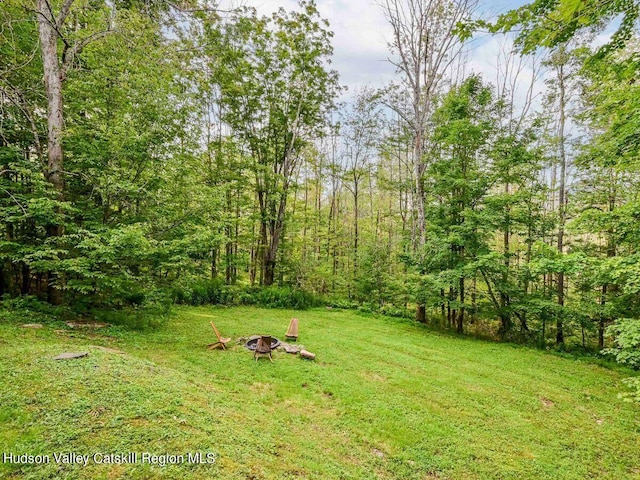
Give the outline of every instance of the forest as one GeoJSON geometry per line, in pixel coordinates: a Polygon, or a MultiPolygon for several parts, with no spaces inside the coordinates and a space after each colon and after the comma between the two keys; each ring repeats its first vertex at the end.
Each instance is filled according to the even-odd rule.
{"type": "Polygon", "coordinates": [[[391,28],[388,57],[397,74],[387,86],[346,91],[332,65],[332,30],[312,0],[301,0],[297,9],[264,16],[251,7],[227,7],[203,0],[7,0],[0,3],[0,289],[4,309],[48,309],[61,315],[94,316],[112,321],[129,316],[145,327],[175,303],[349,308],[411,318],[435,328],[541,347],[605,352],[631,367],[640,367],[640,43],[637,30],[640,6],[635,0],[537,0],[489,20],[477,14],[477,0],[383,0],[377,5],[391,28]],[[480,35],[505,38],[494,78],[486,78],[469,68],[470,44],[480,35]]]}

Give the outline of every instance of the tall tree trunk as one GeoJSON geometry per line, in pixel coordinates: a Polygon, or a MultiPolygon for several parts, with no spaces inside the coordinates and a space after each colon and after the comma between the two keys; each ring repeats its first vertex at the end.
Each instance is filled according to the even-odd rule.
{"type": "Polygon", "coordinates": [[[270,237],[267,244],[265,235],[265,245],[267,245],[264,257],[264,272],[263,285],[268,286],[273,285],[275,278],[275,271],[277,260],[277,256],[284,230],[285,217],[288,189],[288,185],[285,184],[281,193],[275,220],[271,221],[269,225],[269,231],[270,237]]]}
{"type": "Polygon", "coordinates": [[[31,279],[31,272],[28,264],[24,263],[22,265],[22,273],[21,271],[22,280],[21,295],[27,295],[30,293],[31,279]]]}
{"type": "MultiPolygon", "coordinates": [[[[604,348],[605,330],[607,323],[611,322],[611,319],[606,317],[603,312],[601,312],[598,324],[598,347],[600,351],[604,348]]],[[[615,174],[612,168],[610,174],[611,189],[609,193],[608,204],[608,210],[610,214],[616,209],[616,195],[615,174]]],[[[616,256],[616,245],[613,228],[610,228],[607,233],[607,257],[611,258],[616,256]]],[[[616,287],[615,283],[609,286],[607,283],[602,285],[600,301],[601,307],[603,311],[606,303],[608,294],[612,294],[616,287]]]]}
{"type": "Polygon", "coordinates": [[[335,189],[335,185],[334,183],[331,199],[328,218],[327,233],[327,259],[331,261],[332,269],[332,274],[331,291],[334,292],[335,288],[335,280],[337,272],[336,253],[334,222],[334,218],[336,206],[335,189]]]}
{"type": "Polygon", "coordinates": [[[453,316],[455,316],[455,312],[456,311],[451,308],[451,303],[454,299],[455,298],[453,288],[454,287],[450,286],[449,287],[447,306],[447,320],[448,326],[450,329],[453,324],[453,316]]]}
{"type": "MultiPolygon", "coordinates": [[[[598,349],[601,350],[604,348],[604,338],[606,321],[604,313],[601,312],[600,315],[598,325],[598,349]]],[[[607,289],[608,285],[604,284],[601,288],[600,305],[603,310],[606,303],[607,289]]]]}
{"type": "MultiPolygon", "coordinates": [[[[505,290],[509,280],[510,260],[510,207],[507,205],[506,212],[505,225],[503,235],[503,260],[505,269],[502,275],[502,286],[500,290],[500,313],[501,325],[499,334],[503,340],[511,328],[511,318],[507,310],[509,299],[505,290]]],[[[505,185],[505,194],[509,196],[510,190],[508,181],[505,185]]]]}
{"type": "MultiPolygon", "coordinates": [[[[565,82],[564,67],[562,63],[558,66],[559,96],[559,120],[558,131],[559,149],[560,169],[558,210],[559,214],[559,222],[557,242],[557,248],[560,255],[562,255],[564,250],[564,232],[566,217],[565,193],[566,183],[566,169],[567,163],[565,147],[565,131],[566,113],[565,82]]],[[[557,283],[557,302],[560,307],[564,306],[565,300],[564,290],[565,286],[564,272],[558,272],[557,283]]],[[[556,327],[556,344],[564,344],[564,336],[562,312],[557,316],[556,327]]]]}
{"type": "Polygon", "coordinates": [[[471,299],[471,303],[472,307],[470,323],[473,324],[477,321],[477,271],[473,277],[472,284],[471,299]]]}
{"type": "Polygon", "coordinates": [[[225,284],[232,284],[232,271],[233,259],[232,261],[233,255],[233,245],[232,241],[228,240],[225,245],[225,284]]]}
{"type": "Polygon", "coordinates": [[[417,216],[417,247],[420,251],[424,246],[426,241],[425,199],[424,182],[423,176],[424,170],[423,148],[422,147],[423,139],[422,124],[414,133],[415,137],[413,154],[416,196],[417,216]]]}
{"type": "MultiPolygon", "coordinates": [[[[59,26],[56,22],[50,5],[47,0],[37,0],[37,16],[39,39],[43,65],[45,90],[47,99],[47,163],[44,169],[44,177],[54,187],[58,201],[64,200],[64,169],[62,139],[64,127],[63,114],[62,79],[57,49],[58,32],[56,30],[59,26]]],[[[60,289],[56,286],[59,280],[54,272],[49,272],[48,289],[48,300],[54,304],[60,304],[62,300],[60,289]]],[[[62,235],[62,225],[53,222],[46,227],[47,236],[54,237],[62,235]]]]}
{"type": "Polygon", "coordinates": [[[231,260],[229,266],[229,283],[235,285],[237,280],[237,265],[238,255],[239,233],[240,211],[240,202],[241,194],[239,188],[236,193],[236,199],[235,214],[234,225],[233,240],[231,244],[230,257],[231,260]]]}
{"type": "MultiPolygon", "coordinates": [[[[414,242],[414,254],[417,249],[421,263],[423,260],[424,249],[426,242],[425,196],[423,175],[424,171],[423,146],[423,130],[423,125],[419,121],[414,135],[413,163],[414,167],[416,198],[415,202],[417,206],[417,247],[414,242]]],[[[427,323],[426,312],[426,306],[420,299],[417,304],[416,319],[419,323],[427,323]]],[[[417,115],[421,115],[419,108],[415,108],[417,115]]]]}
{"type": "Polygon", "coordinates": [[[265,285],[265,274],[267,262],[268,250],[268,228],[267,203],[266,193],[260,189],[258,192],[258,202],[260,214],[260,239],[258,244],[257,259],[257,264],[260,263],[260,268],[259,285],[265,285]]]}
{"type": "MultiPolygon", "coordinates": [[[[461,43],[456,31],[459,26],[475,7],[477,2],[473,0],[461,0],[454,3],[440,0],[385,0],[381,3],[384,14],[392,27],[393,35],[390,47],[400,59],[392,62],[403,75],[410,88],[412,113],[412,118],[409,122],[413,139],[413,171],[415,186],[414,206],[416,217],[412,225],[412,239],[414,254],[419,251],[419,257],[423,256],[426,240],[425,197],[423,178],[425,168],[424,149],[424,140],[427,129],[428,116],[431,112],[434,98],[441,83],[445,80],[446,72],[460,53],[461,43]]],[[[417,318],[422,310],[417,308],[417,318]]],[[[401,116],[404,112],[397,111],[401,116]]]]}
{"type": "Polygon", "coordinates": [[[308,220],[308,205],[309,195],[308,180],[309,179],[305,178],[304,187],[304,204],[303,227],[303,231],[302,254],[302,263],[305,264],[307,259],[306,257],[307,251],[307,242],[308,220]]]}
{"type": "MultiPolygon", "coordinates": [[[[37,13],[39,37],[44,73],[44,81],[47,100],[48,156],[46,169],[44,174],[47,179],[54,187],[61,201],[64,197],[64,173],[62,139],[64,126],[63,121],[63,107],[62,82],[57,47],[58,35],[56,31],[56,23],[47,0],[37,0],[37,13]]],[[[58,226],[50,232],[57,235],[61,234],[58,226]]]]}
{"type": "Polygon", "coordinates": [[[459,296],[461,305],[458,311],[457,319],[456,328],[457,333],[462,334],[463,332],[465,309],[464,303],[465,299],[465,281],[464,277],[459,277],[459,296]]]}
{"type": "Polygon", "coordinates": [[[358,270],[358,257],[359,235],[359,217],[359,189],[358,180],[355,181],[353,195],[354,199],[354,236],[353,245],[354,249],[353,266],[353,276],[354,280],[357,276],[358,270]]]}
{"type": "MultiPolygon", "coordinates": [[[[225,243],[225,284],[231,284],[233,257],[233,228],[229,218],[224,228],[226,240],[225,243]]],[[[232,193],[230,189],[227,189],[226,194],[226,200],[227,212],[230,214],[232,210],[232,193]]]]}
{"type": "Polygon", "coordinates": [[[261,224],[261,241],[259,258],[261,263],[260,276],[259,285],[269,285],[273,284],[276,258],[275,255],[271,256],[270,251],[267,232],[268,230],[268,225],[265,219],[261,224]]]}
{"type": "Polygon", "coordinates": [[[215,279],[217,277],[218,271],[218,265],[217,267],[218,259],[218,249],[214,247],[211,251],[211,279],[215,279]]]}
{"type": "Polygon", "coordinates": [[[322,195],[321,186],[323,181],[322,176],[323,165],[322,161],[323,155],[320,158],[315,180],[315,205],[316,209],[315,214],[314,230],[315,246],[315,261],[319,263],[320,257],[321,245],[319,231],[320,227],[322,203],[322,195]]]}

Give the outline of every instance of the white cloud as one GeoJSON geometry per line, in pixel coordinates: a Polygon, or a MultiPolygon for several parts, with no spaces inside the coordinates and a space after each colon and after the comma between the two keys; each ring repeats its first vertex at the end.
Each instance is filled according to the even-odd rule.
{"type": "MultiPolygon", "coordinates": [[[[387,44],[393,34],[379,4],[374,0],[316,0],[317,7],[322,17],[330,21],[330,29],[335,33],[332,41],[334,52],[331,66],[340,73],[340,84],[348,86],[347,99],[358,88],[366,85],[376,88],[382,87],[395,78],[395,67],[386,60],[390,55],[387,44]]],[[[478,37],[468,48],[464,74],[479,73],[487,80],[495,84],[498,72],[497,65],[500,60],[501,49],[509,49],[508,41],[503,37],[485,34],[478,37]]],[[[485,18],[494,18],[498,15],[523,4],[525,0],[498,1],[494,0],[481,0],[479,14],[485,18]]],[[[298,9],[296,0],[246,0],[245,4],[255,7],[260,14],[267,15],[281,7],[288,11],[298,9]]],[[[520,74],[517,96],[523,98],[534,71],[527,65],[520,74]]],[[[536,84],[536,91],[540,92],[545,87],[540,79],[536,84]]]]}
{"type": "MultiPolygon", "coordinates": [[[[362,86],[381,87],[390,81],[394,74],[394,67],[386,61],[388,56],[387,43],[390,33],[390,29],[378,5],[373,0],[317,0],[317,6],[321,16],[329,21],[331,30],[335,33],[332,42],[334,51],[332,67],[340,73],[340,84],[346,85],[351,92],[362,86]]],[[[290,0],[251,0],[247,4],[255,7],[260,14],[268,14],[282,7],[288,10],[296,10],[297,2],[290,0]]]]}

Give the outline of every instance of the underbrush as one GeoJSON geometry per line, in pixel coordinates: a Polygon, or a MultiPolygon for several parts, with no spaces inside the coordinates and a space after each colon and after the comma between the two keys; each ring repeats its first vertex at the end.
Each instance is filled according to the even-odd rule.
{"type": "Polygon", "coordinates": [[[0,304],[0,321],[22,323],[50,323],[60,319],[72,318],[73,314],[68,307],[54,306],[49,303],[41,301],[33,296],[23,296],[15,298],[4,296],[0,304]]]}
{"type": "Polygon", "coordinates": [[[13,298],[4,297],[0,303],[0,322],[31,323],[52,324],[57,322],[78,321],[96,321],[116,325],[135,330],[144,330],[156,328],[165,323],[169,316],[171,304],[171,297],[158,291],[118,299],[108,303],[64,305],[52,305],[33,296],[24,296],[13,298]]]}
{"type": "Polygon", "coordinates": [[[173,295],[174,303],[179,304],[196,306],[207,305],[246,306],[257,306],[269,308],[287,308],[299,310],[303,310],[323,305],[325,301],[321,297],[301,289],[274,286],[266,287],[256,287],[236,285],[227,285],[218,280],[201,281],[188,286],[175,289],[173,295]]]}

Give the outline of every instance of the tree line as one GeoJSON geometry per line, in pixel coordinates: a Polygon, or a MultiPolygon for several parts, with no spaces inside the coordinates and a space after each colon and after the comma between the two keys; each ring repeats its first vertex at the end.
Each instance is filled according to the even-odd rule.
{"type": "Polygon", "coordinates": [[[0,243],[0,293],[5,302],[26,296],[81,312],[145,307],[173,301],[191,302],[204,289],[207,300],[238,302],[267,288],[274,295],[307,292],[330,304],[376,310],[455,330],[541,345],[577,345],[586,349],[622,346],[607,340],[607,333],[637,332],[640,305],[638,115],[638,14],[633,2],[532,2],[491,22],[477,19],[475,0],[386,0],[379,5],[391,28],[389,58],[397,70],[396,80],[382,89],[363,88],[345,99],[337,73],[331,69],[331,30],[312,1],[301,1],[297,9],[261,16],[252,8],[225,9],[206,1],[7,0],[0,5],[0,218],[4,234],[0,243]],[[507,36],[491,81],[469,71],[468,39],[489,29],[495,36],[518,26],[519,36],[507,36]],[[604,47],[592,48],[594,36],[616,18],[623,21],[604,47]]]}

